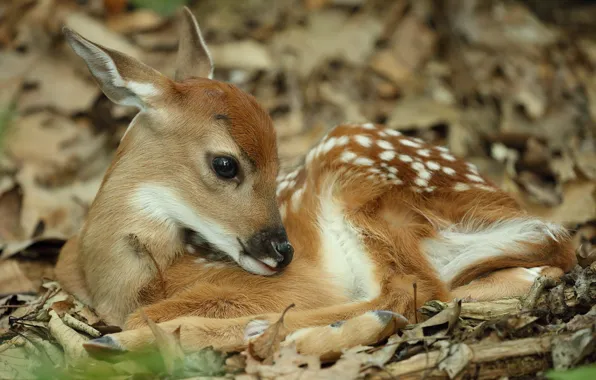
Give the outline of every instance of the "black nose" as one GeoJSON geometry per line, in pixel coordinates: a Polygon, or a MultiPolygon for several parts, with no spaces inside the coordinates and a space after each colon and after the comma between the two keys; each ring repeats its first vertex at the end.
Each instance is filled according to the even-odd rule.
{"type": "Polygon", "coordinates": [[[294,249],[288,239],[285,229],[282,227],[275,227],[273,228],[267,228],[262,230],[249,239],[245,247],[246,253],[256,259],[277,270],[284,268],[289,265],[293,258],[294,249]]]}
{"type": "Polygon", "coordinates": [[[271,244],[275,251],[279,255],[277,258],[278,263],[278,268],[282,268],[288,265],[291,261],[293,257],[293,248],[289,241],[285,238],[286,239],[276,241],[274,240],[271,244]]]}

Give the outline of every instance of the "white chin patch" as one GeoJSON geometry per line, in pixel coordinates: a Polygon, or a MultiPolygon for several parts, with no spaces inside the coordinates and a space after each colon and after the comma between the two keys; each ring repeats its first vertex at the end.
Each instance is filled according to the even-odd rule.
{"type": "Polygon", "coordinates": [[[238,264],[245,270],[253,274],[269,276],[275,274],[276,272],[270,269],[259,261],[245,254],[241,254],[238,260],[238,264]]]}

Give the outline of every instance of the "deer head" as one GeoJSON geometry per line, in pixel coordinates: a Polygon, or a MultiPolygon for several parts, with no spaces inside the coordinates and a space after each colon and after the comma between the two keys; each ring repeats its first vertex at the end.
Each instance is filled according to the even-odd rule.
{"type": "Polygon", "coordinates": [[[104,210],[112,199],[126,197],[127,208],[110,211],[115,218],[144,218],[164,228],[191,252],[197,249],[230,257],[246,270],[255,274],[272,275],[292,261],[293,249],[288,240],[276,202],[276,178],[279,166],[275,131],[270,117],[252,96],[231,85],[213,79],[213,62],[196,21],[189,9],[185,7],[178,52],[176,74],[173,80],[129,56],[91,42],[68,28],[64,28],[66,39],[75,52],[82,58],[105,95],[117,104],[137,107],[140,111],[133,120],[122,140],[114,162],[106,175],[100,193],[104,210]]]}

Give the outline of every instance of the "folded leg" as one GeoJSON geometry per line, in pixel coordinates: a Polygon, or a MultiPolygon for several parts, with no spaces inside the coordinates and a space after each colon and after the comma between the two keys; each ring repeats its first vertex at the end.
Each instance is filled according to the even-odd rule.
{"type": "MultiPolygon", "coordinates": [[[[285,315],[284,324],[290,333],[290,337],[305,354],[320,354],[361,344],[370,344],[402,327],[406,326],[408,322],[406,318],[390,310],[375,310],[374,303],[355,303],[305,311],[290,311],[285,315]],[[323,346],[317,346],[312,339],[315,332],[329,335],[340,334],[323,346]],[[300,331],[304,328],[311,328],[323,325],[324,329],[300,331]],[[356,317],[356,322],[342,323],[356,317]],[[362,328],[355,328],[358,324],[362,328]]],[[[183,317],[157,324],[166,331],[172,332],[180,326],[180,341],[184,351],[195,351],[210,346],[223,351],[236,351],[244,349],[250,336],[258,335],[271,324],[279,320],[281,313],[272,313],[246,317],[227,319],[219,319],[199,317],[183,317]]],[[[101,350],[138,350],[155,342],[154,336],[148,326],[109,335],[88,342],[85,346],[88,351],[101,350]]]]}

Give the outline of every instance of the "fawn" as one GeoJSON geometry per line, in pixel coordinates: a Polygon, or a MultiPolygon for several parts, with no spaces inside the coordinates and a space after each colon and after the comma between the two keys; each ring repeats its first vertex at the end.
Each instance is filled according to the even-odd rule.
{"type": "Polygon", "coordinates": [[[185,7],[174,81],[127,55],[93,43],[69,29],[64,30],[67,41],[86,64],[104,93],[115,103],[137,106],[140,110],[126,132],[79,234],[65,243],[55,273],[63,287],[94,308],[106,321],[124,327],[125,331],[88,342],[87,349],[136,349],[154,341],[143,314],[171,332],[181,325],[180,342],[188,350],[211,346],[225,351],[245,348],[246,339],[262,332],[292,302],[297,306],[285,316],[285,324],[301,351],[319,353],[331,349],[328,344],[366,344],[411,321],[417,308],[430,299],[449,300],[454,297],[484,300],[523,295],[539,275],[559,276],[573,267],[577,261],[566,229],[526,215],[511,198],[480,174],[474,166],[453,156],[448,150],[373,124],[342,124],[331,130],[306,156],[303,164],[286,175],[278,175],[276,135],[271,119],[252,96],[229,84],[213,80],[213,63],[193,14],[185,7]],[[308,341],[313,334],[329,333],[329,340],[308,341]]]}

